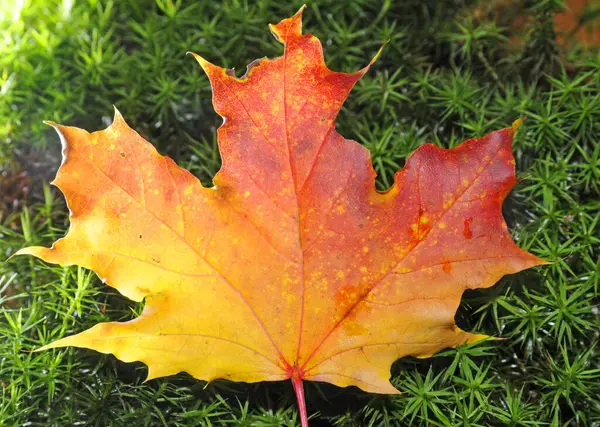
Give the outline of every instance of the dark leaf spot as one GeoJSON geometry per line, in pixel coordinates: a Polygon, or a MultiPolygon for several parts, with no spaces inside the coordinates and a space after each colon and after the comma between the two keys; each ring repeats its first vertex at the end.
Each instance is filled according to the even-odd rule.
{"type": "Polygon", "coordinates": [[[465,218],[464,223],[463,234],[466,239],[471,239],[473,236],[473,234],[470,228],[471,222],[472,224],[473,219],[474,218],[470,217],[466,219],[465,218]]]}
{"type": "Polygon", "coordinates": [[[452,264],[449,262],[446,262],[442,263],[442,268],[444,272],[449,273],[452,271],[452,264]]]}

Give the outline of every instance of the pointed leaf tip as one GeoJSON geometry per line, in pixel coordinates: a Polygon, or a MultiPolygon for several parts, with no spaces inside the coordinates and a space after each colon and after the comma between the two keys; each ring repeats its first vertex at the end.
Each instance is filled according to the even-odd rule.
{"type": "Polygon", "coordinates": [[[31,253],[27,252],[27,249],[29,248],[24,248],[17,251],[8,257],[5,261],[5,262],[9,262],[10,261],[14,258],[18,256],[24,255],[28,255],[31,253]]]}
{"type": "Polygon", "coordinates": [[[306,4],[303,4],[299,9],[294,15],[293,17],[301,17],[303,13],[307,6],[306,4]]]}
{"type": "Polygon", "coordinates": [[[124,123],[125,121],[122,115],[115,105],[113,104],[114,113],[113,118],[113,124],[116,123],[124,123]]]}
{"type": "Polygon", "coordinates": [[[281,20],[278,24],[269,24],[269,28],[276,39],[285,45],[287,42],[288,38],[296,38],[302,36],[302,14],[307,5],[303,5],[292,17],[281,20]]]}
{"type": "Polygon", "coordinates": [[[205,64],[209,64],[209,62],[199,55],[194,52],[188,51],[187,54],[191,54],[198,62],[200,65],[204,67],[205,64]]]}
{"type": "Polygon", "coordinates": [[[369,70],[372,65],[377,61],[383,50],[389,41],[389,40],[382,44],[381,46],[373,57],[366,66],[360,69],[354,73],[356,75],[360,77],[364,76],[369,70]]]}
{"type": "Polygon", "coordinates": [[[526,116],[523,116],[513,122],[511,126],[511,129],[515,132],[521,127],[526,118],[526,116]]]}
{"type": "Polygon", "coordinates": [[[381,54],[384,48],[390,41],[391,40],[387,40],[387,41],[383,43],[375,55],[371,60],[369,63],[369,66],[374,64],[377,61],[381,54]]]}
{"type": "Polygon", "coordinates": [[[63,128],[65,128],[66,127],[62,125],[52,121],[46,120],[44,120],[43,123],[49,126],[53,127],[59,136],[63,149],[67,146],[67,142],[63,133],[63,128]]]}
{"type": "Polygon", "coordinates": [[[197,61],[200,65],[209,78],[210,78],[211,74],[215,72],[223,69],[213,64],[194,52],[187,52],[187,54],[191,54],[197,61]]]}

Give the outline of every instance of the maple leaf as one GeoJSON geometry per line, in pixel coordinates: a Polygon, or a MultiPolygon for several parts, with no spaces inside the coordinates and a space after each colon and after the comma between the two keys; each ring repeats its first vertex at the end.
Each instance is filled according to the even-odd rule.
{"type": "Polygon", "coordinates": [[[302,380],[325,381],[342,387],[353,385],[372,393],[398,393],[389,381],[391,363],[404,356],[428,357],[442,349],[484,338],[458,329],[453,319],[464,290],[491,286],[504,275],[544,263],[513,243],[501,214],[501,203],[516,182],[511,144],[516,125],[464,143],[450,151],[426,144],[414,152],[387,192],[376,191],[369,153],[364,147],[337,134],[334,120],[353,86],[370,67],[348,74],[329,70],[324,62],[321,44],[314,36],[301,34],[301,11],[271,27],[274,36],[286,46],[282,57],[254,62],[242,79],[196,55],[211,82],[215,110],[225,119],[217,134],[223,165],[214,179],[214,188],[204,188],[194,176],[160,154],[115,112],[114,122],[105,130],[93,133],[52,123],[62,138],[64,159],[54,182],[65,195],[71,212],[70,230],[50,248],[29,247],[16,254],[31,254],[51,263],[82,266],[94,270],[103,281],[134,301],[146,300],[142,315],[130,321],[101,323],[78,335],[63,338],[40,349],[75,346],[112,354],[125,362],[142,361],[148,366],[148,379],[184,372],[202,380],[225,379],[250,382],[291,379],[299,401],[302,424],[307,425],[302,380]]]}

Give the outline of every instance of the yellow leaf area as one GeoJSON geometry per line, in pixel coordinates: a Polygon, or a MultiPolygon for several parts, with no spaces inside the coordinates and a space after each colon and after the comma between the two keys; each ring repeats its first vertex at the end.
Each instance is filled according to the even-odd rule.
{"type": "Polygon", "coordinates": [[[128,126],[117,111],[112,126],[91,134],[81,129],[54,124],[64,143],[64,161],[54,182],[65,194],[71,213],[70,231],[50,248],[32,247],[18,252],[63,265],[79,265],[94,270],[102,280],[136,302],[145,299],[144,312],[132,321],[103,323],[77,335],[61,339],[42,348],[77,346],[113,354],[124,362],[141,361],[148,365],[150,379],[184,371],[201,380],[224,378],[237,381],[316,380],[378,393],[398,393],[389,381],[391,363],[404,356],[428,357],[442,349],[484,338],[458,329],[453,319],[464,290],[491,286],[503,276],[544,262],[515,245],[500,212],[503,200],[516,182],[511,144],[516,125],[446,150],[427,144],[418,149],[400,170],[391,189],[378,193],[368,151],[356,142],[345,139],[335,131],[335,118],[351,89],[369,67],[348,75],[327,69],[319,40],[301,31],[301,12],[270,27],[275,37],[286,46],[283,57],[256,61],[243,79],[196,56],[211,81],[215,111],[225,119],[217,134],[223,163],[212,188],[204,188],[196,178],[163,155],[128,126]]]}

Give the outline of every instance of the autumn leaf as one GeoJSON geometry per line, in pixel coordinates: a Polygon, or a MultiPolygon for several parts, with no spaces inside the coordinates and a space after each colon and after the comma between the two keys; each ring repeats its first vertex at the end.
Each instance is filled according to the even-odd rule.
{"type": "Polygon", "coordinates": [[[460,330],[453,319],[464,290],[489,287],[503,276],[543,263],[513,243],[501,214],[501,203],[516,182],[511,143],[517,125],[466,142],[449,151],[427,143],[412,154],[388,191],[377,192],[369,153],[364,147],[337,134],[334,121],[349,92],[370,66],[350,74],[330,71],[325,65],[320,41],[309,34],[301,35],[301,12],[270,27],[274,36],[286,46],[282,58],[257,60],[242,79],[196,55],[212,84],[214,109],[225,119],[217,134],[223,165],[210,189],[158,151],[127,125],[117,110],[111,127],[91,134],[81,129],[54,124],[64,145],[64,160],[54,182],[65,195],[72,215],[69,233],[49,248],[29,247],[17,254],[31,254],[51,263],[82,266],[94,270],[103,281],[134,301],[146,300],[142,315],[128,322],[105,322],[77,335],[57,340],[41,349],[69,346],[85,347],[112,354],[126,362],[141,361],[148,365],[148,379],[184,372],[205,381],[221,378],[244,382],[292,380],[299,402],[303,426],[307,425],[302,380],[325,381],[343,387],[353,385],[373,393],[398,393],[389,381],[391,363],[404,356],[428,357],[442,349],[485,337],[460,330]]]}

